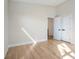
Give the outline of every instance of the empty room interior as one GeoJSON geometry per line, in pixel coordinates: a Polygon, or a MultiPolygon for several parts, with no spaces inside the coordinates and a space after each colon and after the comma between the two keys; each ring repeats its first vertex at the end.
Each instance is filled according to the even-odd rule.
{"type": "Polygon", "coordinates": [[[5,55],[4,59],[75,59],[75,0],[4,0],[4,10],[5,8],[4,12],[5,16],[4,14],[4,24],[5,22],[4,26],[5,30],[4,29],[5,34],[4,45],[4,57],[5,55]]]}

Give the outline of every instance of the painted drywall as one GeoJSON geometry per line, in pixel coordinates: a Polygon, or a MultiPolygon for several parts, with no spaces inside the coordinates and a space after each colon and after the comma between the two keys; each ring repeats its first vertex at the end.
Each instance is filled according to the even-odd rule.
{"type": "Polygon", "coordinates": [[[8,0],[4,0],[4,56],[5,56],[8,50],[8,0]]]}
{"type": "Polygon", "coordinates": [[[65,21],[68,21],[68,24],[67,25],[70,25],[70,30],[69,31],[68,34],[70,34],[70,39],[69,40],[71,43],[75,43],[75,14],[74,14],[74,9],[76,8],[74,7],[75,6],[75,0],[69,0],[65,2],[62,4],[56,7],[56,14],[62,17],[62,20],[64,17],[65,21]],[[68,20],[68,19],[70,19],[68,20]],[[67,19],[67,20],[66,20],[67,19]]]}
{"type": "Polygon", "coordinates": [[[67,0],[9,0],[12,1],[18,1],[16,2],[20,1],[18,2],[23,2],[35,4],[46,5],[52,6],[56,6],[66,1],[67,0]]]}
{"type": "Polygon", "coordinates": [[[31,43],[37,41],[35,42],[46,41],[47,39],[47,33],[48,21],[48,17],[54,17],[55,15],[55,8],[48,6],[37,5],[25,3],[20,2],[22,3],[18,2],[9,2],[9,46],[13,46],[23,44],[31,43]]]}

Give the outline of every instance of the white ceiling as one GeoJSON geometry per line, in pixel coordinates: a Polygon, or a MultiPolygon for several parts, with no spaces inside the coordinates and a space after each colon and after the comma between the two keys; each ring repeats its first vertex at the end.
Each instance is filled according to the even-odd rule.
{"type": "Polygon", "coordinates": [[[29,3],[35,4],[48,5],[52,6],[56,6],[65,2],[67,0],[9,0],[12,1],[17,1],[29,3]]]}

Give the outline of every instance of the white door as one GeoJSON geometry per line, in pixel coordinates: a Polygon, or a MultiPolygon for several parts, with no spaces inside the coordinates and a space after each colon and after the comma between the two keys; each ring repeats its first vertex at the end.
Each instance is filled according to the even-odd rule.
{"type": "Polygon", "coordinates": [[[64,18],[63,16],[62,23],[62,40],[69,42],[70,42],[71,38],[71,29],[72,31],[71,27],[72,23],[71,25],[72,20],[71,22],[71,16],[65,16],[64,18]]]}
{"type": "Polygon", "coordinates": [[[62,27],[60,26],[62,25],[61,20],[62,20],[61,17],[56,17],[54,20],[54,39],[61,40],[62,38],[61,33],[62,35],[61,31],[62,27]]]}
{"type": "Polygon", "coordinates": [[[73,27],[72,29],[73,25],[72,27],[72,16],[65,16],[63,17],[58,17],[54,19],[54,39],[61,40],[69,42],[72,42],[72,35],[73,37],[72,31],[73,27]]]}

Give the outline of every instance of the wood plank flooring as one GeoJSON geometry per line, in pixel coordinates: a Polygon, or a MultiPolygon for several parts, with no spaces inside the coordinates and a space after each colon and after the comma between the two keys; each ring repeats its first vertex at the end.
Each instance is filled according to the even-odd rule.
{"type": "Polygon", "coordinates": [[[45,42],[35,44],[25,45],[15,47],[9,48],[9,50],[5,58],[6,59],[75,59],[74,52],[75,54],[75,46],[72,44],[67,43],[62,41],[59,41],[51,39],[45,42]]]}

